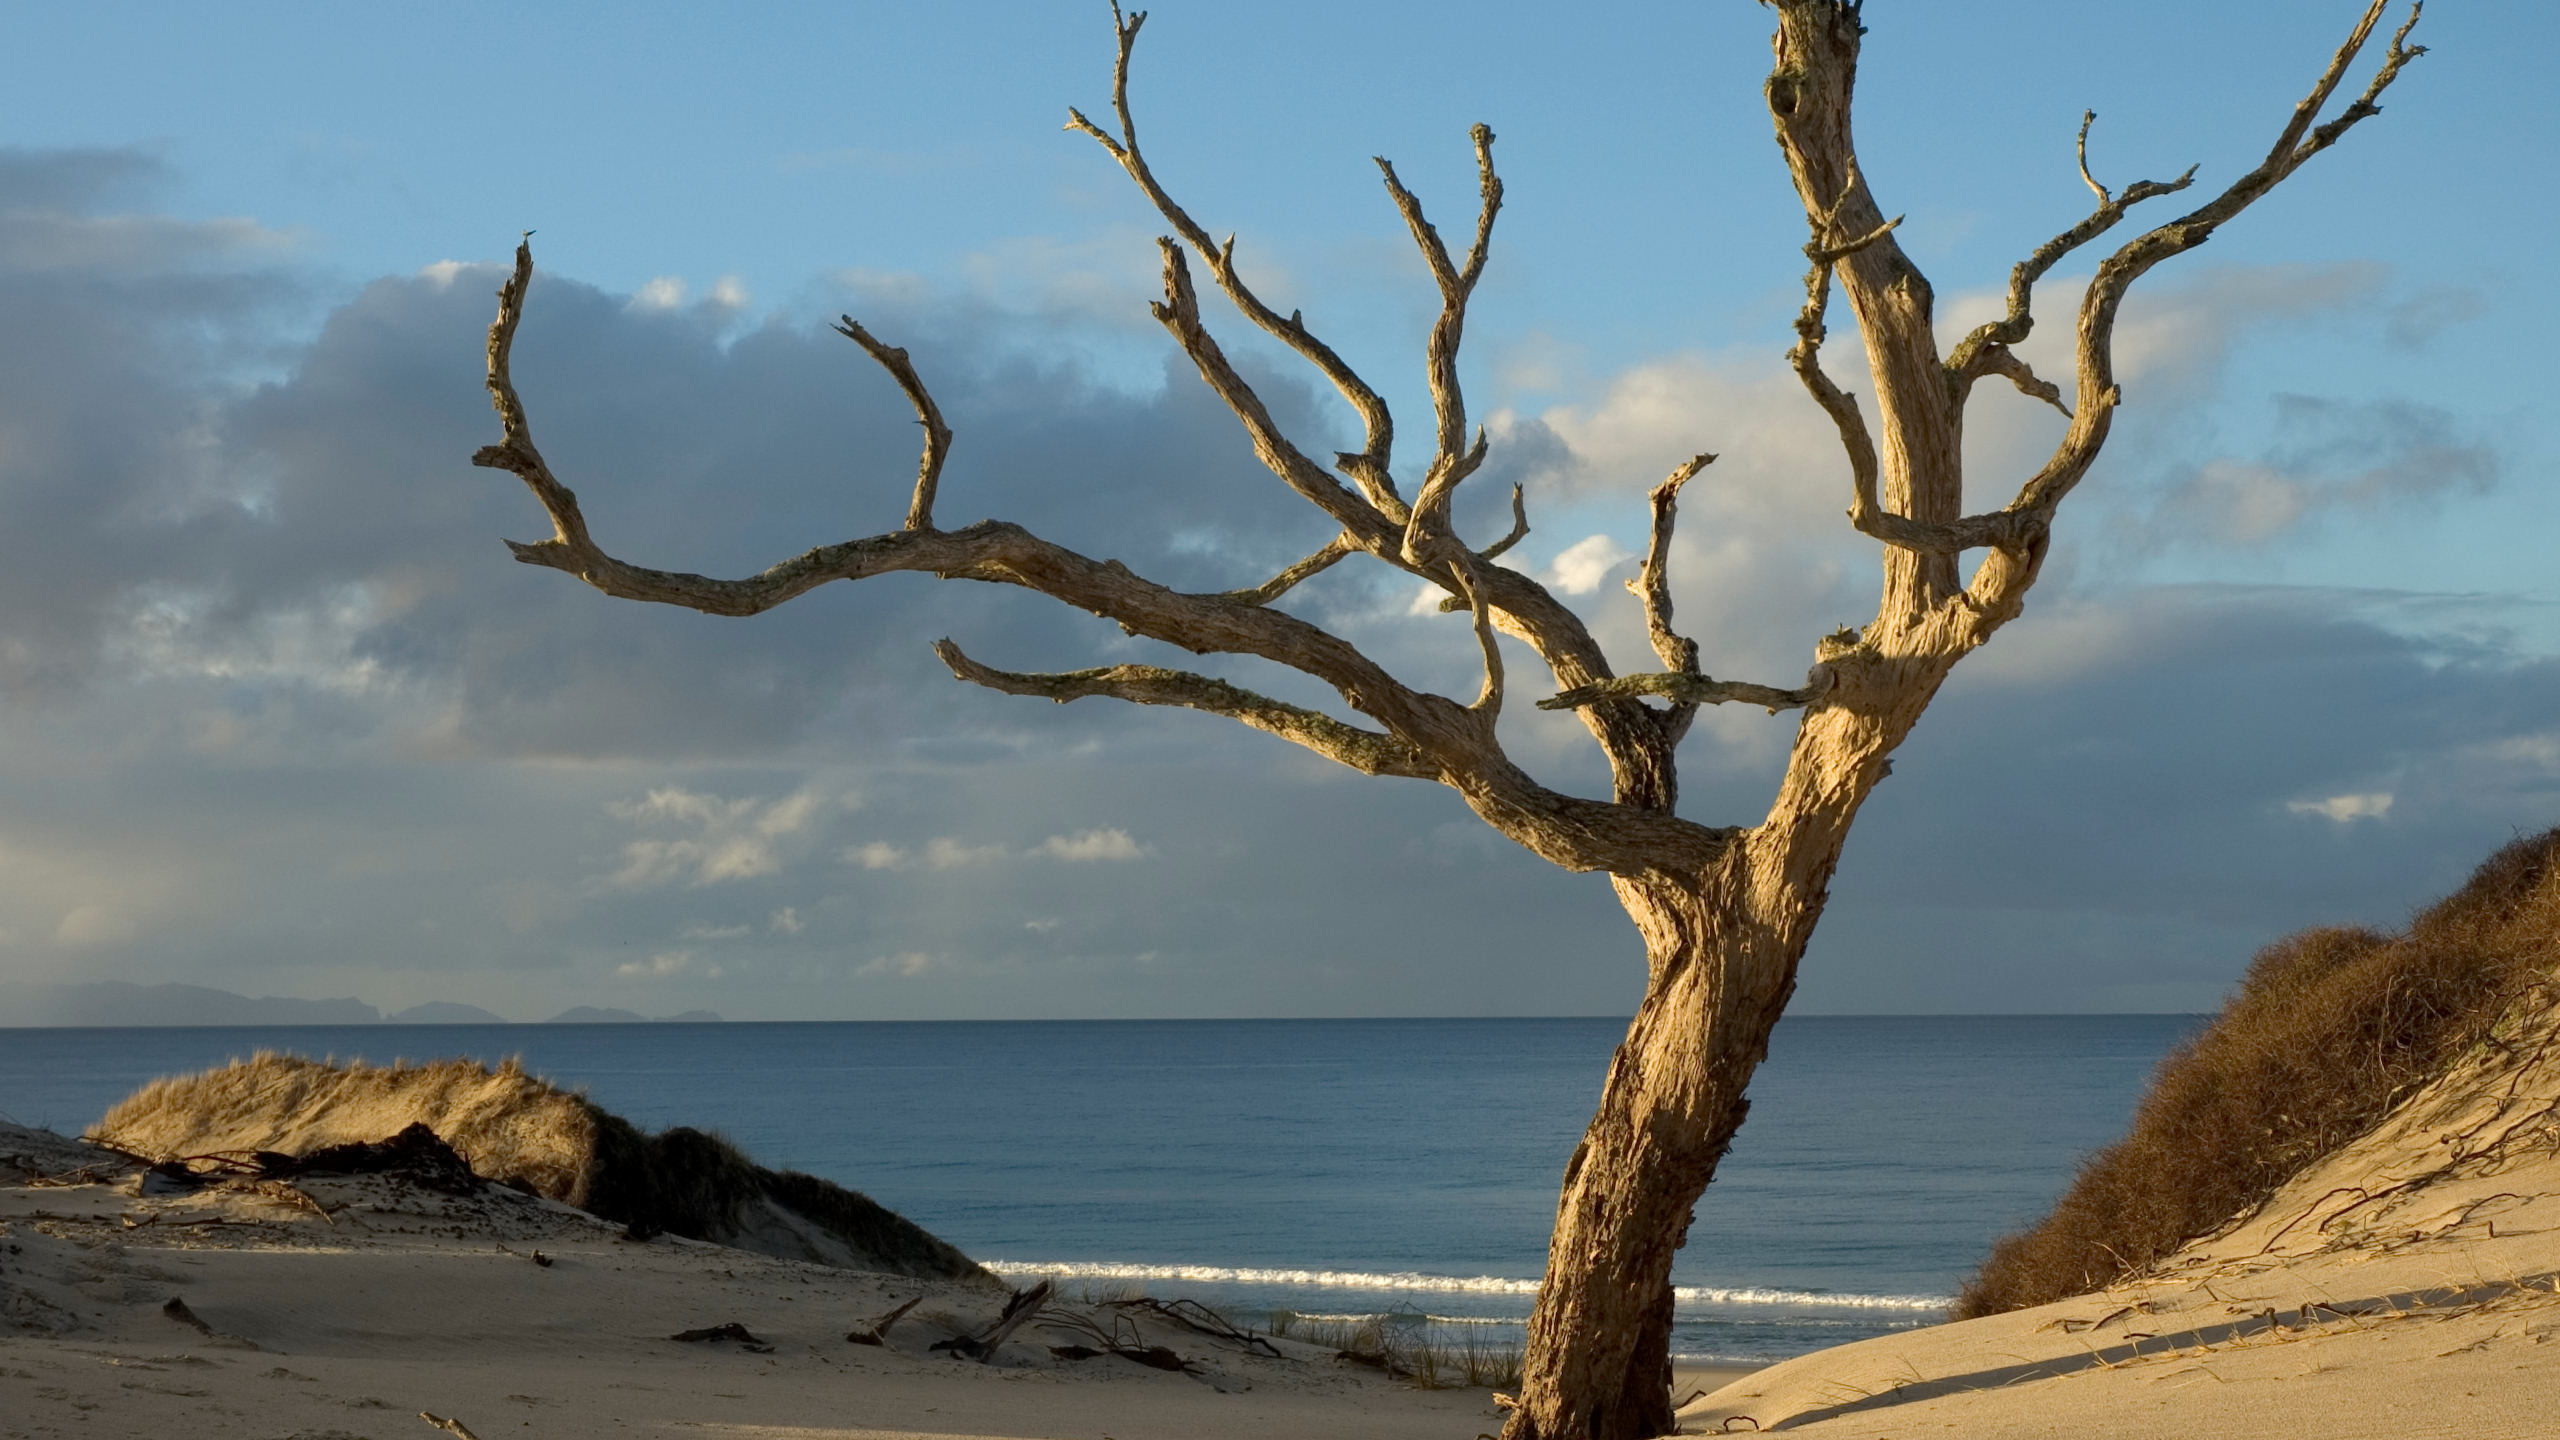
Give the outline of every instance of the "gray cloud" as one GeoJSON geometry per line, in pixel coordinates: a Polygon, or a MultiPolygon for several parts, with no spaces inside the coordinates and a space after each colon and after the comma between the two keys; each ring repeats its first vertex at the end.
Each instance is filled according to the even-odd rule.
{"type": "MultiPolygon", "coordinates": [[[[1499,841],[1436,787],[1360,779],[1243,729],[1186,713],[1030,704],[954,684],[924,648],[945,633],[996,665],[1045,668],[1157,653],[1035,596],[907,577],[827,589],[750,623],[622,604],[509,560],[496,538],[542,532],[514,480],[465,463],[494,429],[476,373],[496,269],[446,264],[340,295],[312,334],[291,334],[311,295],[275,248],[175,222],[82,268],[1,226],[0,528],[0,936],[11,978],[117,975],[406,1004],[451,997],[530,1017],[581,1002],[754,1015],[1600,1013],[1633,1001],[1642,961],[1603,880],[1565,875],[1499,841]]],[[[2552,665],[2402,598],[2269,591],[2054,593],[1951,684],[1854,840],[1804,991],[1813,1007],[2050,1008],[2208,999],[2259,938],[2300,921],[2387,911],[2550,807],[2560,782],[2552,665]]],[[[853,347],[813,326],[753,319],[732,300],[652,306],[546,274],[520,341],[518,371],[545,447],[614,549],[637,561],[732,574],[897,520],[913,464],[913,417],[853,347]]],[[[942,493],[949,522],[996,514],[1185,587],[1245,583],[1324,540],[1327,527],[1263,473],[1232,421],[1179,362],[1133,371],[1131,331],[1074,343],[1075,304],[1036,317],[869,281],[834,293],[915,354],[961,436],[942,493]]],[[[1528,483],[1539,531],[1517,560],[1542,571],[1575,545],[1641,543],[1643,488],[1699,447],[1726,453],[1685,504],[1677,595],[1716,672],[1790,679],[1813,637],[1871,605],[1874,549],[1847,532],[1833,444],[1783,372],[1687,355],[1631,368],[1584,402],[1503,418],[1468,523],[1493,534],[1505,479],[1528,483]]],[[[2496,473],[2454,419],[2412,407],[2301,400],[2268,455],[2337,508],[2460,495],[2496,473]]],[[[1469,691],[1477,661],[1462,618],[1408,615],[1411,582],[1345,565],[1298,599],[1414,680],[1469,691]]],[[[1690,813],[1723,824],[1756,819],[1792,729],[1755,711],[1711,716],[1689,749],[1690,813]]],[[[159,175],[147,156],[0,156],[0,211],[94,220],[159,175]]],[[[1570,721],[1519,709],[1505,724],[1521,755],[1562,784],[1597,786],[1598,758],[1570,721]]],[[[1282,372],[1263,391],[1297,433],[1330,440],[1331,403],[1282,372]]],[[[1604,582],[1589,611],[1622,658],[1645,654],[1634,604],[1604,582]]],[[[1225,672],[1313,702],[1315,687],[1238,661],[1225,672]]],[[[2362,281],[2304,279],[2299,306],[2362,281]]]]}
{"type": "Polygon", "coordinates": [[[2339,514],[2435,500],[2453,492],[2486,493],[2497,483],[2503,462],[2496,446],[2464,436],[2455,417],[2441,409],[2398,400],[2353,403],[2300,395],[2275,396],[2275,445],[2254,460],[2216,458],[2178,471],[2159,497],[2151,522],[2153,544],[2185,543],[2260,546],[2283,534],[2339,514]]]}

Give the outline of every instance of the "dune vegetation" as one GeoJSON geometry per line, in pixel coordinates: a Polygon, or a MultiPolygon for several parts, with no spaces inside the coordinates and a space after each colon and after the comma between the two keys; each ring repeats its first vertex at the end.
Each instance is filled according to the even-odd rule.
{"type": "Polygon", "coordinates": [[[2314,928],[2283,939],[2258,954],[2237,993],[2210,1025],[2161,1063],[2124,1139],[2092,1156],[2043,1222],[1999,1242],[1957,1299],[1956,1319],[1990,1315],[2087,1293],[2149,1270],[2184,1244],[2244,1219],[2297,1174],[2366,1133],[2403,1100],[2497,1037],[2498,1024],[2528,998],[2543,998],[2560,952],[2560,828],[2510,843],[2490,857],[2458,891],[2425,909],[2396,935],[2358,928],[2314,928]]]}

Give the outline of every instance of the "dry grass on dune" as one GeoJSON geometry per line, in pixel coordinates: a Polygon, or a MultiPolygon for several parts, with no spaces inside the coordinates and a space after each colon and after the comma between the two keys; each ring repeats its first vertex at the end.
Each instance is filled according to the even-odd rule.
{"type": "Polygon", "coordinates": [[[546,1084],[511,1059],[493,1071],[467,1059],[379,1067],[264,1054],[196,1075],[156,1080],[113,1108],[93,1132],[101,1141],[154,1160],[249,1149],[300,1155],[326,1146],[377,1141],[419,1122],[430,1127],[480,1174],[589,1211],[645,1234],[668,1233],[798,1258],[924,1277],[983,1277],[986,1273],[956,1249],[857,1192],[798,1172],[765,1170],[720,1136],[681,1127],[650,1135],[581,1096],[546,1084]]]}
{"type": "Polygon", "coordinates": [[[2560,942],[2560,828],[2508,844],[2483,864],[2460,890],[2421,913],[2401,935],[2337,928],[2310,929],[2272,945],[2255,959],[2240,990],[2210,1026],[2162,1062],[2124,1140],[2090,1157],[2051,1214],[2036,1227],[2000,1241],[1957,1300],[1956,1318],[1988,1315],[2083,1294],[2146,1270],[2190,1239],[2213,1232],[2255,1208],[2306,1166],[2361,1136],[2403,1099],[2484,1041],[2518,1002],[2552,978],[2560,942]]]}
{"type": "Polygon", "coordinates": [[[2308,1166],[2371,1129],[2390,1109],[2482,1043],[2523,998],[2546,985],[2560,960],[2560,829],[2507,845],[2397,936],[2369,930],[2306,930],[2261,950],[2223,1015],[2161,1063],[2125,1137],[2091,1157],[2046,1220],[1998,1244],[1956,1301],[1957,1320],[2073,1297],[2140,1273],[2183,1244],[2244,1215],[2308,1166]]]}

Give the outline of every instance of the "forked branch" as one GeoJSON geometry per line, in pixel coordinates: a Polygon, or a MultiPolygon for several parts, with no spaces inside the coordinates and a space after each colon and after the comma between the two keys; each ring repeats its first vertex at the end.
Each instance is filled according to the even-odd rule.
{"type": "Polygon", "coordinates": [[[1116,138],[1071,106],[1066,128],[1089,134],[1119,163],[1177,234],[1204,258],[1217,285],[1249,320],[1300,355],[1325,376],[1360,417],[1365,431],[1365,449],[1339,457],[1345,470],[1384,518],[1401,525],[1407,511],[1390,475],[1394,425],[1386,403],[1340,356],[1307,328],[1299,311],[1284,317],[1267,305],[1242,279],[1235,266],[1233,236],[1221,244],[1168,194],[1152,173],[1141,150],[1129,96],[1129,77],[1134,47],[1147,13],[1122,11],[1117,0],[1111,0],[1116,46],[1112,101],[1120,133],[1116,138]]]}
{"type": "MultiPolygon", "coordinates": [[[[1275,466],[1348,514],[1343,535],[1249,592],[1191,594],[1147,581],[1116,560],[1096,560],[996,520],[947,531],[931,526],[929,485],[921,485],[906,528],[812,549],[749,577],[726,579],[633,565],[606,553],[592,538],[575,494],[557,479],[538,450],[511,374],[511,356],[533,271],[529,245],[520,245],[489,333],[487,384],[504,438],[474,454],[475,463],[517,473],[554,523],[552,539],[510,546],[518,561],[566,571],[606,594],[731,617],[758,614],[826,583],[907,571],[1019,586],[1116,622],[1127,633],[1201,653],[1249,655],[1287,666],[1324,684],[1381,728],[1373,731],[1190,672],[1127,665],[1043,677],[980,667],[946,644],[939,650],[957,674],[992,688],[1059,699],[1099,695],[1223,714],[1370,773],[1437,780],[1457,791],[1489,824],[1534,852],[1566,868],[1636,875],[1696,873],[1733,836],[1634,804],[1580,799],[1543,788],[1507,760],[1493,731],[1502,685],[1492,628],[1504,617],[1538,637],[1561,678],[1607,674],[1585,629],[1531,579],[1489,564],[1468,572],[1478,637],[1487,652],[1487,685],[1473,705],[1406,686],[1346,640],[1266,603],[1356,548],[1392,547],[1393,532],[1354,495],[1291,447],[1199,326],[1180,246],[1166,243],[1168,299],[1157,309],[1275,466]]],[[[874,340],[866,345],[910,394],[933,439],[919,479],[929,481],[949,440],[930,395],[896,351],[874,340]]],[[[1589,723],[1607,742],[1639,743],[1615,707],[1599,707],[1589,723]]]]}
{"type": "MultiPolygon", "coordinates": [[[[2004,375],[2028,395],[2048,400],[2072,419],[2052,456],[2003,509],[1930,525],[1888,513],[1876,502],[1876,450],[1853,401],[1828,382],[1815,360],[1827,291],[1822,274],[1811,275],[1794,358],[1799,375],[1838,427],[1852,466],[1852,521],[1861,532],[1908,551],[1947,554],[1980,547],[2040,555],[2054,510],[2084,476],[2102,446],[2121,396],[2113,377],[2112,342],[2117,312],[2131,285],[2156,264],[2197,246],[2363,119],[2379,112],[2378,98],[2425,48],[2406,44],[2423,8],[2414,2],[2363,93],[2331,120],[2314,125],[2386,10],[2389,0],[2373,0],[2292,114],[2263,161],[2203,206],[2128,241],[2101,263],[2081,304],[2075,356],[2077,395],[2069,406],[2009,350],[2032,330],[2032,287],[2059,259],[2113,227],[2133,204],[2189,188],[2194,168],[2170,182],[2139,181],[2114,195],[2087,171],[2085,141],[2094,113],[2084,114],[2078,145],[2083,179],[2101,200],[2093,214],[2047,243],[2012,270],[2007,314],[1970,332],[1945,363],[1958,402],[1982,375],[2004,375]]],[[[1976,579],[1971,600],[1981,614],[2006,616],[2034,567],[1988,566],[1976,579]]]]}

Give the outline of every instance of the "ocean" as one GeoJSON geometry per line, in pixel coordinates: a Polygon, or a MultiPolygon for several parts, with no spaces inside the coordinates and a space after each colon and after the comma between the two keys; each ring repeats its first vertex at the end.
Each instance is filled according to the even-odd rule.
{"type": "MultiPolygon", "coordinates": [[[[763,1164],[806,1171],[866,1192],[1010,1277],[1057,1274],[1065,1285],[1195,1297],[1257,1323],[1275,1309],[1328,1318],[1373,1316],[1514,1343],[1533,1300],[1562,1167],[1588,1117],[1624,1022],[1610,1019],[413,1026],[0,1030],[0,1116],[75,1134],[142,1082],[267,1050],[374,1060],[521,1056],[529,1068],[650,1129],[685,1124],[726,1134],[763,1164]]],[[[1736,1146],[1701,1203],[1678,1267],[1674,1352],[1686,1360],[1763,1362],[1938,1319],[1992,1240],[2040,1216],[2086,1153],[2120,1134],[2149,1070],[2202,1020],[2192,1016],[1792,1017],[1779,1026],[1736,1146]]]]}

